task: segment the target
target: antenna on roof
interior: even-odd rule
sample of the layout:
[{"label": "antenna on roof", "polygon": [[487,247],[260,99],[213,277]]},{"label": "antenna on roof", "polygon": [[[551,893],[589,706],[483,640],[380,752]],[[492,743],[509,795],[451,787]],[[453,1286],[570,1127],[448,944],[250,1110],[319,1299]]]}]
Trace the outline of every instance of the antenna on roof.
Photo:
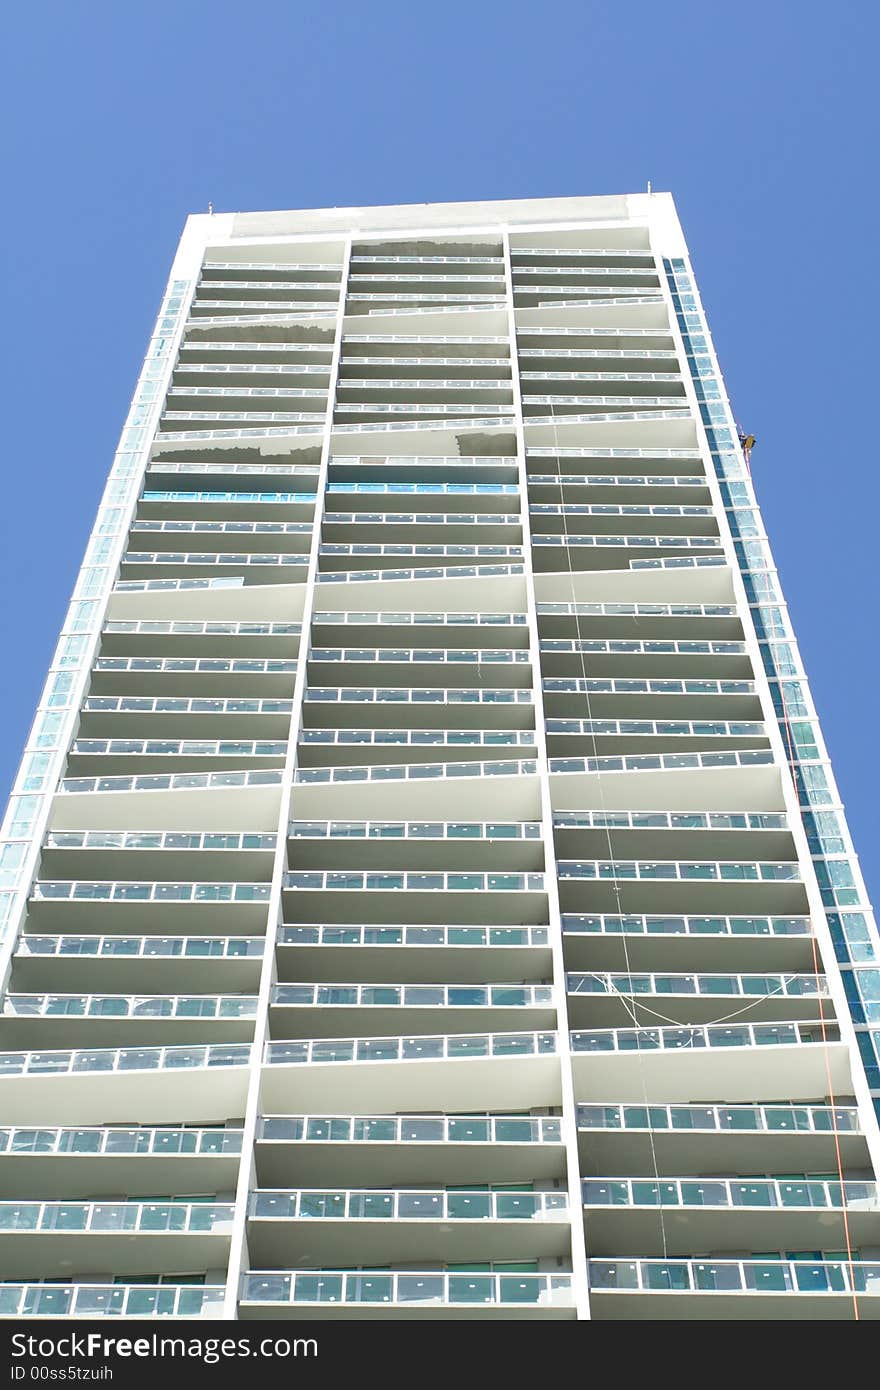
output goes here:
[{"label": "antenna on roof", "polygon": [[213,203],[209,201],[208,206],[208,214],[211,215],[213,214]]},{"label": "antenna on roof", "polygon": [[647,180],[647,193],[651,195],[652,189],[652,187],[651,180]]}]

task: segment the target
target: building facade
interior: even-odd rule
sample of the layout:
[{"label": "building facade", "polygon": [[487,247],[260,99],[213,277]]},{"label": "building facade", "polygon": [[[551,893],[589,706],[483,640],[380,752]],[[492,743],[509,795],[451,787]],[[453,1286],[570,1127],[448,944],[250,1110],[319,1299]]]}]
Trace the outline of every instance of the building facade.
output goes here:
[{"label": "building facade", "polygon": [[0,1028],[0,1313],[9,1316],[631,1319],[877,1317],[880,1306],[879,1095],[880,946],[671,198],[651,195],[205,216],[189,218],[2,828],[3,996]]}]

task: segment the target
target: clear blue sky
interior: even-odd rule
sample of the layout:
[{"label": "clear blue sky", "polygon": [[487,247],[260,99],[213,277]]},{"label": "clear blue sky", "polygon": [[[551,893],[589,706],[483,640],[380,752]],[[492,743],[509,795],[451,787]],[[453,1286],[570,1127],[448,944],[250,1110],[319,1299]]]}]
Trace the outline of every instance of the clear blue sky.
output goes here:
[{"label": "clear blue sky", "polygon": [[609,193],[670,189],[677,199],[737,416],[760,440],[752,460],[760,499],[866,876],[876,883],[880,866],[872,810],[880,763],[873,727],[878,672],[875,421],[877,188],[875,179],[878,7],[872,3],[658,0],[475,0],[342,2],[338,0],[32,0],[5,9],[3,238],[9,271],[4,288],[5,483],[0,560],[3,581],[0,797],[11,782],[184,218],[189,211],[250,209]]}]

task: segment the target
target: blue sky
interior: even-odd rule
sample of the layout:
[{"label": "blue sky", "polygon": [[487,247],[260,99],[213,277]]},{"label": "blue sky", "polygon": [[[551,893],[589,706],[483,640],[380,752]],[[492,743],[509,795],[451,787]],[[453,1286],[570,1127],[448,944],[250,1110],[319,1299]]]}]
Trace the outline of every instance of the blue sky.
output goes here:
[{"label": "blue sky", "polygon": [[875,365],[877,188],[869,179],[874,157],[878,10],[868,3],[648,3],[644,0],[447,1],[435,6],[392,0],[298,4],[290,0],[35,0],[6,10],[4,263],[5,504],[1,514],[3,680],[0,692],[0,796],[11,782],[183,221],[189,211],[250,209],[607,193],[669,189],[675,194],[737,416],[760,439],[752,462],[759,496],[869,885],[880,869],[871,813],[880,760],[871,731],[878,680],[876,514],[880,493],[870,412]]}]

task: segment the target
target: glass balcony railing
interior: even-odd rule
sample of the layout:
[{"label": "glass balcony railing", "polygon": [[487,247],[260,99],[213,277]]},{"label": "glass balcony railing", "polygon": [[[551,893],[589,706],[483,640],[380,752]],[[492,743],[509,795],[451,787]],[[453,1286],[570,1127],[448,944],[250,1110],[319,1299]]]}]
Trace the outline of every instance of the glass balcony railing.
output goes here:
[{"label": "glass balcony railing", "polygon": [[590,1261],[588,1267],[590,1284],[595,1292],[650,1292],[777,1294],[880,1294],[880,1264],[855,1259],[851,1262],[818,1260],[763,1260],[758,1258],[751,1260],[600,1260]]},{"label": "glass balcony railing", "polygon": [[165,579],[116,581],[113,592],[179,591],[212,588],[234,588],[243,586],[243,577],[228,577],[183,579],[169,578]]},{"label": "glass balcony railing", "polygon": [[839,1210],[844,1208],[873,1212],[880,1210],[876,1183],[872,1181],[837,1181],[813,1179],[737,1179],[681,1178],[657,1180],[629,1178],[585,1179],[582,1183],[582,1197],[585,1206],[665,1207],[682,1208],[787,1210],[792,1209]]},{"label": "glass balcony railing", "polygon": [[249,1272],[242,1278],[241,1303],[278,1305],[311,1304],[440,1306],[574,1307],[570,1274],[518,1274],[419,1272],[360,1273],[307,1270],[284,1273]]},{"label": "glass balcony railing", "polygon": [[258,832],[111,831],[63,831],[49,830],[43,843],[45,849],[146,850],[245,851],[275,851],[276,835]]},{"label": "glass balcony railing", "polygon": [[240,398],[248,402],[269,399],[295,402],[304,398],[323,398],[326,393],[326,385],[311,387],[294,387],[289,385],[275,386],[203,385],[172,385],[169,391],[169,400],[181,396],[198,400],[206,399],[210,401],[218,398],[221,403],[230,398],[236,399]]},{"label": "glass balcony railing", "polygon": [[681,557],[657,559],[644,558],[629,560],[629,568],[633,570],[667,568],[692,568],[723,567],[727,565],[727,560],[723,553],[715,556],[705,555],[694,557]]},{"label": "glass balcony railing", "polygon": [[227,1234],[231,1229],[235,1203],[173,1201],[152,1203],[131,1201],[109,1202],[26,1202],[0,1201],[0,1232],[45,1232],[50,1231],[108,1233],[114,1232],[149,1233],[213,1232]]},{"label": "glass balcony railing", "polygon": [[[331,272],[331,278],[338,278],[341,274],[341,268],[339,264],[331,262],[324,263],[312,262],[299,263],[281,262],[272,263],[256,262],[252,263],[238,262],[206,262],[202,266],[203,275],[223,270],[238,272],[245,271],[270,272],[279,272],[283,275],[301,271],[310,274],[318,272]],[[301,345],[284,344],[282,346],[300,347],[303,351]]]},{"label": "glass balcony railing", "polygon": [[259,636],[300,636],[302,629],[302,623],[198,620],[189,621],[142,619],[143,620],[109,621],[104,625],[103,632],[109,634],[144,635],[224,636],[242,637]]},{"label": "glass balcony railing", "polygon": [[811,918],[804,916],[781,917],[773,916],[718,916],[611,914],[586,915],[574,914],[562,914],[563,933],[586,934],[603,934],[723,936],[809,936],[812,932]]},{"label": "glass balcony railing", "polygon": [[257,1142],[302,1143],[326,1142],[331,1143],[432,1144],[441,1143],[562,1144],[561,1119],[554,1117],[476,1115],[472,1116],[425,1115],[349,1116],[264,1116],[258,1121]]},{"label": "glass balcony railing", "polygon": [[757,695],[758,689],[753,681],[707,680],[678,680],[668,677],[602,677],[550,676],[541,681],[541,688],[549,695]]},{"label": "glass balcony railing", "polygon": [[314,492],[297,493],[270,491],[193,491],[145,489],[141,495],[141,501],[147,502],[219,503],[224,505],[253,504],[271,504],[314,503],[317,497]]},{"label": "glass balcony railing", "polygon": [[[313,362],[307,363],[292,363],[250,362],[232,363],[213,362],[201,364],[184,360],[178,361],[175,371],[175,377],[186,375],[201,374],[212,377],[223,374],[239,376],[244,374],[290,376],[317,376],[327,379],[330,373],[330,364]],[[233,350],[241,351],[253,345],[240,343],[231,346]],[[293,348],[297,345],[278,344],[279,349]],[[209,346],[215,349],[222,348],[223,345],[214,343]],[[260,344],[260,348],[268,348],[268,344]]]},{"label": "glass balcony railing", "polygon": [[235,521],[136,519],[131,523],[130,534],[146,533],[235,536],[242,535],[290,536],[308,536],[312,530],[312,522]]},{"label": "glass balcony railing", "polygon": [[165,657],[97,657],[93,667],[95,673],[116,673],[233,674],[261,675],[266,674],[295,674],[297,667],[296,660],[272,658]]},{"label": "glass balcony railing", "polygon": [[740,657],[748,655],[748,650],[744,641],[737,641],[633,639],[542,639],[539,644],[541,652],[563,654],[615,655],[698,655]]},{"label": "glass balcony railing", "polygon": [[336,984],[279,984],[272,987],[271,1003],[276,1006],[319,1008],[329,1007],[456,1008],[549,1008],[553,1006],[553,990],[551,985],[472,985],[380,984],[358,985]]},{"label": "glass balcony railing", "polygon": [[397,525],[442,527],[447,526],[459,527],[486,526],[521,528],[520,512],[492,513],[464,513],[460,512],[406,513],[394,510],[376,511],[359,510],[346,512],[325,511],[323,520],[326,525],[339,525],[373,527],[392,527]]},{"label": "glass balcony railing", "polygon": [[[311,436],[317,440],[321,437],[324,415],[316,417],[315,423],[300,425],[289,425],[281,427],[260,427],[252,426],[237,428],[172,431],[163,430],[161,436],[161,444],[195,441],[193,442],[261,438],[279,438],[297,436]],[[190,419],[195,418],[190,414],[183,417]]]},{"label": "glass balcony railing", "polygon": [[557,1038],[554,1032],[459,1034],[408,1037],[402,1036],[334,1040],[320,1039],[305,1041],[271,1041],[266,1044],[264,1061],[268,1065],[314,1065],[320,1063],[350,1062],[460,1060],[551,1056],[557,1053]]},{"label": "glass balcony railing", "polygon": [[71,755],[113,755],[193,757],[197,756],[216,757],[269,757],[284,759],[288,744],[284,741],[257,740],[135,739],[101,739],[87,738],[74,740],[70,750]]},{"label": "glass balcony railing", "polygon": [[532,534],[532,546],[583,547],[590,548],[689,549],[708,550],[721,549],[721,540],[718,536],[664,535],[615,535],[593,534],[586,535]]},{"label": "glass balcony railing", "polygon": [[379,626],[383,627],[400,626],[514,626],[525,627],[528,623],[526,613],[440,612],[411,611],[407,612],[367,612],[351,609],[317,611],[312,619],[316,626],[332,625]]},{"label": "glass balcony railing", "polygon": [[557,516],[565,517],[576,516],[612,516],[667,517],[680,518],[684,517],[709,518],[714,517],[714,510],[711,506],[697,505],[666,505],[628,504],[534,503],[529,506],[529,513],[534,517]]},{"label": "glass balcony railing", "polygon": [[532,776],[536,774],[536,761],[511,759],[507,761],[433,764],[401,764],[390,766],[373,766],[322,768],[300,768],[295,772],[294,781],[302,784],[317,783],[433,779],[442,779],[499,776]]},{"label": "glass balcony railing", "polygon": [[317,583],[345,583],[362,582],[407,581],[415,579],[450,578],[479,578],[522,575],[525,569],[522,564],[500,565],[448,566],[410,569],[364,570],[325,572],[318,572]]},{"label": "glass balcony railing", "polygon": [[16,948],[16,957],[92,957],[100,959],[216,959],[228,960],[261,958],[266,948],[263,937],[187,937],[65,935],[37,935],[29,933],[20,936]]},{"label": "glass balcony railing", "polygon": [[295,839],[368,839],[469,840],[536,841],[542,838],[542,825],[537,822],[509,821],[490,822],[400,821],[311,821],[297,820],[289,822],[288,835]]},{"label": "glass balcony railing", "polygon": [[87,697],[83,702],[83,711],[93,713],[139,713],[224,714],[291,714],[293,702],[285,699],[181,697],[127,697]]},{"label": "glass balcony railing", "polygon": [[[226,280],[209,277],[200,281],[199,291],[209,295],[223,289],[239,292],[245,290],[274,290],[280,295],[299,290],[314,294],[322,294],[331,299],[338,298],[339,277],[338,268],[335,282],[323,282],[315,280],[292,281],[287,279],[277,281],[261,279],[249,280]],[[275,301],[266,301],[266,305],[270,306]]]},{"label": "glass balcony railing", "polygon": [[231,1128],[139,1127],[125,1129],[113,1127],[15,1127],[0,1129],[0,1155],[29,1154],[38,1155],[127,1156],[149,1155],[156,1156],[189,1155],[198,1156],[239,1155],[242,1148],[242,1130]]},{"label": "glass balcony railing", "polygon": [[521,558],[524,553],[521,545],[425,544],[383,543],[322,543],[318,549],[321,557],[340,556],[344,557],[371,556],[429,557],[458,558],[470,557],[499,558],[504,557]]},{"label": "glass balcony railing", "polygon": [[[287,1191],[256,1191],[250,1197],[249,1214],[252,1219],[277,1220],[339,1219],[344,1220],[433,1220],[450,1221],[473,1220],[520,1220],[567,1221],[568,1199],[565,1192],[512,1192],[469,1190],[394,1190],[299,1189]],[[0,1231],[4,1204],[0,1203]]]},{"label": "glass balcony railing", "polygon": [[688,1025],[677,1027],[612,1029],[571,1032],[571,1046],[574,1053],[669,1051],[735,1047],[786,1046],[838,1042],[841,1036],[836,1023],[815,1022],[811,1023],[784,1023]]},{"label": "glass balcony railing", "polygon": [[[395,355],[383,356],[370,354],[366,356],[346,352],[344,348],[340,366],[344,370],[366,368],[412,366],[426,370],[453,368],[476,368],[480,370],[499,367],[505,369],[504,373],[498,375],[501,380],[509,379],[511,360],[510,356],[456,356]],[[369,382],[374,378],[369,377],[361,378]],[[352,338],[347,338],[345,342],[351,342]]]},{"label": "glass balcony railing", "polygon": [[655,880],[717,882],[802,882],[802,876],[798,862],[700,861],[560,860],[557,867],[559,879]]},{"label": "glass balcony railing", "polygon": [[[510,393],[512,380],[508,377],[474,375],[449,378],[434,376],[420,377],[416,376],[398,377],[343,377],[338,384],[338,389],[347,390],[390,391],[443,391],[466,392],[473,390],[485,390]],[[376,363],[376,359],[371,359],[371,365]]]},{"label": "glass balcony railing", "polygon": [[390,746],[415,748],[432,747],[452,748],[469,747],[487,748],[514,747],[534,751],[536,740],[535,732],[511,730],[463,730],[421,729],[397,730],[373,729],[301,729],[299,737],[300,747],[329,746],[364,746],[381,747]]},{"label": "glass balcony railing", "polygon": [[[529,447],[526,451],[527,458],[544,458],[559,459],[576,457],[594,459],[609,458],[690,461],[702,461],[701,451],[696,448],[660,448],[650,447],[602,448],[575,446],[549,447]],[[570,330],[575,333],[593,336],[604,334],[617,337],[620,332],[615,329],[592,329],[588,330]],[[656,336],[655,330],[627,330],[627,337],[643,331],[650,336]],[[555,336],[567,330],[548,329],[547,332]],[[554,356],[561,355],[558,349],[549,349],[548,354]],[[529,335],[545,331],[529,328]]]},{"label": "glass balcony railing", "polygon": [[589,473],[561,473],[563,472],[541,473],[530,470],[527,483],[543,485],[589,487],[654,487],[667,488],[676,487],[706,490],[708,485],[704,476],[687,474],[665,475],[604,475]]},{"label": "glass balcony railing", "polygon": [[[364,466],[368,468],[387,466],[399,466],[402,462],[408,467],[429,467],[443,470],[451,465],[481,467],[500,465],[516,470],[517,460],[515,455],[510,456],[498,454],[470,456],[466,455],[454,456],[408,454],[402,457],[398,455],[373,455],[343,454],[330,456],[330,466]],[[389,339],[388,341],[422,341],[418,339]],[[386,341],[385,339],[368,339],[364,341]],[[348,338],[347,342],[360,341],[360,339]],[[367,361],[376,360],[370,357]]]},{"label": "glass balcony railing", "polygon": [[[436,420],[458,423],[459,419],[466,423],[477,425],[485,423],[500,425],[513,423],[513,404],[508,402],[488,403],[462,403],[457,400],[447,402],[394,404],[373,402],[357,403],[336,400],[336,415],[351,415],[388,416],[403,415],[416,418],[416,423],[426,425]],[[358,433],[363,427],[360,423],[338,427]],[[378,428],[401,428],[400,424],[393,423],[387,424],[382,420]],[[403,427],[413,428],[409,423]],[[425,417],[420,422],[418,417]]]},{"label": "glass balcony railing", "polygon": [[631,736],[738,737],[767,738],[767,726],[761,721],[697,720],[669,720],[575,719],[549,718],[546,722],[546,732],[556,734]]},{"label": "glass balcony railing", "polygon": [[[323,424],[325,417],[325,411],[290,411],[262,411],[245,409],[230,411],[184,410],[166,410],[161,418],[165,421],[195,421],[214,422],[235,421],[243,419],[254,422],[301,423]],[[308,392],[309,396],[315,392]]]},{"label": "glass balcony railing", "polygon": [[532,658],[528,649],[483,648],[467,649],[458,648],[366,647],[329,647],[315,646],[309,650],[309,660],[315,662],[375,663],[486,664],[513,664],[528,665]]},{"label": "glass balcony railing", "polygon": [[204,1317],[219,1318],[223,1310],[225,1285],[203,1285],[88,1283],[53,1283],[0,1283],[0,1317],[82,1317],[125,1316],[139,1318],[162,1317],[183,1318]]},{"label": "glass balcony railing", "polygon": [[122,564],[135,565],[220,565],[255,567],[273,567],[296,566],[306,569],[306,558],[304,553],[291,553],[279,554],[244,552],[235,553],[182,551],[138,552],[129,551],[122,556]]},{"label": "glass balcony railing", "polygon": [[271,886],[266,883],[221,882],[217,883],[142,881],[38,880],[33,884],[32,898],[37,901],[58,901],[186,903],[243,903],[268,902]]},{"label": "glass balcony railing", "polygon": [[553,812],[553,829],[594,829],[728,831],[787,831],[789,827],[788,815],[783,812],[691,812],[604,810],[570,811],[565,810]]},{"label": "glass balcony railing", "polygon": [[830,1134],[836,1131],[851,1134],[862,1133],[858,1108],[803,1104],[708,1106],[684,1105],[582,1105],[577,1106],[577,1126],[584,1130],[652,1130],[715,1133],[745,1132],[768,1133],[807,1133]]},{"label": "glass balcony railing", "polygon": [[545,368],[541,370],[520,370],[520,380],[529,382],[534,381],[573,381],[608,382],[671,383],[680,384],[683,380],[681,372],[663,372],[567,371]]},{"label": "glass balcony railing", "polygon": [[289,871],[284,873],[283,888],[290,890],[319,890],[370,891],[511,892],[546,892],[546,882],[544,873],[494,872],[372,872],[350,871]]},{"label": "glass balcony railing", "polygon": [[[609,277],[615,280],[627,277],[637,277],[641,280],[647,279],[659,283],[657,272],[647,266],[638,268],[610,266],[532,266],[519,262],[519,256],[524,253],[512,252],[516,262],[513,271],[515,284],[520,288],[538,290],[548,288],[558,289],[567,287],[541,285],[532,283],[535,277],[541,278],[555,276],[576,281],[578,277]],[[615,258],[621,253],[614,251]]]},{"label": "glass balcony railing", "polygon": [[771,997],[785,998],[827,996],[828,989],[825,977],[815,974],[697,974],[664,973],[570,972],[566,978],[567,991],[574,995],[640,995]]},{"label": "glass balcony railing", "polygon": [[338,495],[431,496],[505,496],[518,497],[520,489],[517,483],[421,482],[395,481],[388,482],[374,481],[357,482],[331,482],[326,486],[327,495]]},{"label": "glass balcony railing", "polygon": [[5,993],[2,1003],[2,1016],[6,1018],[60,1017],[132,1019],[164,1018],[169,1019],[247,1019],[256,1017],[256,997],[237,996],[195,995],[48,994]]},{"label": "glass balcony railing", "polygon": [[667,771],[743,767],[768,766],[774,763],[773,751],[759,749],[742,751],[642,754],[626,756],[613,756],[590,758],[549,758],[549,772],[554,773],[596,773],[659,770]]},{"label": "glass balcony railing", "polygon": [[282,769],[257,769],[259,770],[199,773],[154,774],[131,776],[116,776],[64,779],[59,784],[59,792],[75,794],[82,793],[172,790],[198,790],[253,786],[279,786],[282,779]]},{"label": "glass balcony railing", "polygon": [[[319,469],[317,464],[293,463],[275,459],[270,463],[233,463],[215,460],[209,462],[191,461],[178,461],[155,459],[148,463],[149,473],[165,473],[187,475],[235,475],[260,477],[265,476],[317,476]],[[240,350],[242,345],[204,344],[199,350],[219,349]],[[276,350],[273,345],[249,343],[248,349]],[[289,344],[278,344],[278,350],[293,350],[295,345]],[[221,370],[219,366],[212,365],[205,370]],[[243,366],[235,365],[231,370],[246,370]],[[193,370],[187,363],[186,370]]]},{"label": "glass balcony railing", "polygon": [[248,1066],[251,1054],[251,1043],[226,1043],[209,1045],[160,1047],[95,1048],[8,1052],[0,1052],[0,1076],[33,1076],[125,1073],[133,1072],[239,1067]]},{"label": "glass balcony railing", "polygon": [[756,696],[757,690],[755,682],[750,680],[652,678],[545,678],[542,682],[542,689],[546,694],[569,693],[580,694],[607,693],[620,695],[635,694],[652,694],[698,696]]},{"label": "glass balcony railing", "polygon": [[550,930],[545,926],[488,927],[475,925],[461,926],[384,925],[373,926],[320,924],[281,926],[276,939],[279,945],[304,946],[436,946],[489,948],[494,947],[548,947]]},{"label": "glass balcony railing", "polygon": [[538,616],[635,617],[678,617],[739,618],[736,606],[728,604],[681,603],[561,603],[539,602],[536,606]]},{"label": "glass balcony railing", "polygon": [[333,687],[307,686],[303,698],[307,702],[369,704],[374,703],[451,704],[532,704],[534,700],[532,691],[523,689],[462,688],[450,687],[420,689],[411,686],[382,688],[353,686]]}]

